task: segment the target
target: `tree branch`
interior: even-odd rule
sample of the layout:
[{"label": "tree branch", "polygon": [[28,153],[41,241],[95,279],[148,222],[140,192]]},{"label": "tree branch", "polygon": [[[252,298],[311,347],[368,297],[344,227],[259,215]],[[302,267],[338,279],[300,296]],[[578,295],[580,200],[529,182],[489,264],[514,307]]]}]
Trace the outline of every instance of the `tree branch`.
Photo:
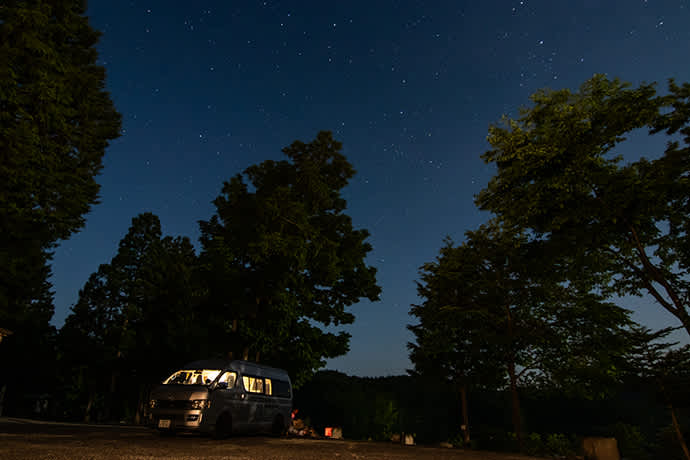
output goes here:
[{"label": "tree branch", "polygon": [[[654,264],[652,264],[643,248],[636,231],[633,225],[626,221],[633,239],[633,243],[646,271],[650,272],[651,278],[663,286],[666,292],[675,306],[675,308],[669,308],[668,302],[663,302],[667,305],[662,304],[666,309],[672,313],[690,330],[690,319],[682,303],[675,290]],[[646,278],[642,278],[649,292],[651,284]],[[650,291],[653,296],[655,292]],[[657,300],[660,295],[655,297]]]},{"label": "tree branch", "polygon": [[645,288],[657,301],[664,308],[672,314],[680,319],[681,311],[666,300],[661,294],[651,283],[643,270],[627,259],[618,251],[616,251],[609,247],[605,247],[604,250],[611,253],[618,258],[618,260],[627,266],[637,274],[639,279],[641,280]]}]

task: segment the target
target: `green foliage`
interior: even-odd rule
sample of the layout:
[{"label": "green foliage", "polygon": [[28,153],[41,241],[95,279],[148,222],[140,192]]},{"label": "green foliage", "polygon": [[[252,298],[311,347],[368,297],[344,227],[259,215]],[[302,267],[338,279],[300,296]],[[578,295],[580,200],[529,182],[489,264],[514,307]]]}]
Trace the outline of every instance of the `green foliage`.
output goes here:
[{"label": "green foliage", "polygon": [[[690,253],[687,236],[690,225],[690,124],[690,84],[677,85],[671,80],[668,96],[656,96],[654,86],[645,84],[633,89],[627,84],[598,75],[583,84],[578,92],[542,90],[532,96],[533,106],[522,110],[518,120],[504,119],[502,125],[490,126],[488,140],[493,148],[483,155],[485,161],[496,165],[497,173],[475,200],[481,209],[492,211],[506,226],[528,232],[535,240],[548,240],[570,280],[585,279],[596,283],[602,293],[642,295],[645,291],[660,305],[679,319],[690,333],[690,311],[686,300],[690,294]],[[618,150],[626,135],[639,128],[649,129],[650,134],[682,135],[685,147],[670,137],[666,149],[654,160],[643,159],[625,164]]]},{"label": "green foliage", "polygon": [[423,265],[418,292],[425,302],[412,307],[411,314],[420,319],[420,323],[410,327],[418,342],[410,345],[411,359],[419,372],[440,375],[451,381],[476,387],[499,388],[505,381],[511,386],[514,428],[519,434],[521,420],[517,387],[528,384],[542,389],[555,388],[568,393],[597,397],[604,395],[617,380],[622,355],[628,345],[622,330],[629,322],[627,311],[603,300],[585,281],[568,282],[561,270],[550,265],[549,244],[531,239],[523,234],[514,235],[494,221],[476,231],[466,233],[466,242],[456,247],[449,242],[442,249],[438,261]]},{"label": "green foliage", "polygon": [[467,297],[475,287],[469,285],[478,263],[477,256],[472,260],[471,248],[463,246],[456,248],[450,240],[446,240],[437,261],[423,265],[420,271],[421,281],[417,283],[418,295],[425,301],[421,304],[412,306],[410,314],[419,320],[419,324],[409,325],[408,329],[413,332],[416,342],[408,344],[410,358],[419,374],[436,376],[448,381],[480,388],[500,385],[505,377],[503,371],[496,371],[497,361],[501,360],[501,352],[491,345],[489,337],[493,330],[491,325],[485,321],[487,313],[477,306]]},{"label": "green foliage", "polygon": [[571,458],[575,458],[576,452],[580,450],[578,445],[580,440],[574,436],[567,437],[565,434],[557,433],[552,434],[546,434],[544,441],[544,450],[546,454],[550,456]]},{"label": "green foliage", "polygon": [[[0,210],[0,326],[14,332],[0,346],[0,360],[6,368],[15,370],[27,382],[42,382],[55,359],[53,344],[55,331],[49,324],[53,311],[49,263],[52,249],[58,240],[65,239],[83,226],[85,215],[97,200],[99,186],[95,179],[102,166],[102,158],[108,141],[119,136],[120,118],[104,88],[105,69],[97,64],[96,44],[99,34],[89,26],[81,1],[33,1],[5,0],[0,8]],[[3,373],[0,384],[7,382],[12,373]],[[7,400],[18,400],[9,389]],[[23,391],[33,391],[24,386]]]},{"label": "green foliage", "polygon": [[325,332],[322,328],[352,323],[355,317],[345,309],[363,297],[376,301],[381,290],[376,284],[375,269],[365,264],[365,257],[371,249],[367,230],[354,230],[340,191],[354,174],[352,166],[340,152],[341,144],[333,139],[329,132],[321,132],[308,144],[297,141],[282,150],[289,160],[264,162],[250,167],[224,184],[221,195],[214,201],[216,213],[210,220],[201,222],[202,268],[208,294],[206,311],[218,326],[214,331],[219,340],[217,352],[234,352],[234,356],[241,356],[243,351],[253,353],[248,357],[260,356],[261,362],[276,363],[290,371],[297,387],[328,359],[348,351],[349,335],[344,332]]},{"label": "green foliage", "polygon": [[675,382],[690,377],[690,346],[686,345],[678,348],[678,342],[662,342],[669,334],[678,328],[666,328],[656,331],[651,331],[648,327],[638,325],[631,328],[628,335],[632,346],[627,356],[625,369],[630,380],[651,383],[661,389],[666,386],[675,387]]},{"label": "green foliage", "polygon": [[[417,375],[380,378],[349,377],[336,371],[320,371],[303,387],[296,391],[294,407],[299,409],[299,417],[310,417],[318,431],[327,426],[341,426],[347,439],[383,439],[383,432],[373,423],[379,410],[385,407],[388,400],[398,412],[399,424],[393,424],[393,432],[414,432],[416,441],[421,444],[434,444],[446,440],[458,447],[464,447],[462,433],[459,428],[461,423],[459,394],[453,385]],[[624,393],[610,396],[603,400],[594,400],[575,395],[566,398],[562,392],[525,391],[521,400],[524,413],[526,438],[532,433],[538,433],[541,447],[540,456],[574,458],[575,454],[582,455],[582,436],[616,437],[624,458],[643,459],[646,451],[653,458],[675,458],[682,453],[672,430],[663,430],[658,439],[654,435],[668,424],[668,413],[661,401],[655,401],[638,384],[631,384]],[[485,391],[475,390],[475,397],[470,405],[470,418],[473,422],[471,448],[494,451],[518,451],[517,435],[510,433],[510,409],[503,390]],[[687,412],[679,412],[681,423],[687,420]],[[531,441],[525,439],[526,449]]]},{"label": "green foliage", "polygon": [[375,435],[374,439],[383,440],[390,440],[392,435],[396,431],[400,432],[399,425],[399,412],[396,406],[396,401],[388,395],[377,394],[375,400],[375,410],[373,424],[373,431]]},{"label": "green foliage", "polygon": [[529,455],[539,455],[545,451],[544,443],[540,434],[536,433],[531,433],[525,437],[525,453]]},{"label": "green foliage", "polygon": [[452,447],[458,448],[469,447],[471,446],[465,446],[464,435],[462,431],[463,430],[459,430],[455,435],[450,438],[449,438],[447,442],[454,446]]}]

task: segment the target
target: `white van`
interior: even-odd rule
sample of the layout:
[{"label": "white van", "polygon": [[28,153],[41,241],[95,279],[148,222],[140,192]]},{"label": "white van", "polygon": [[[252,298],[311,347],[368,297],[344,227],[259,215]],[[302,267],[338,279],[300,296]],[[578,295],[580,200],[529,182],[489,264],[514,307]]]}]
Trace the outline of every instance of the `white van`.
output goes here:
[{"label": "white van", "polygon": [[238,432],[259,431],[283,434],[291,423],[292,400],[291,381],[286,371],[245,361],[203,360],[189,363],[164,380],[162,384],[152,391],[148,407],[148,418],[150,425],[163,432],[192,431],[213,434],[219,437],[225,437]]}]

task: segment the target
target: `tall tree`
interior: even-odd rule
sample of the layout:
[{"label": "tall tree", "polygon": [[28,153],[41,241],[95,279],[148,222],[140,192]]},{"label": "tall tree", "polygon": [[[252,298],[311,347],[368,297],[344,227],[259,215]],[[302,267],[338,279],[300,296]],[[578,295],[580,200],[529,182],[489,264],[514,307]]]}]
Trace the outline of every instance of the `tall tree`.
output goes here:
[{"label": "tall tree", "polygon": [[605,388],[607,377],[615,372],[616,359],[626,347],[622,329],[628,322],[628,312],[612,304],[604,302],[599,296],[587,290],[587,284],[566,283],[558,267],[549,263],[548,248],[541,242],[529,241],[525,235],[516,235],[492,222],[475,231],[466,233],[466,242],[456,247],[447,242],[436,262],[423,265],[419,294],[425,301],[410,312],[420,319],[420,323],[411,327],[418,341],[412,345],[411,358],[420,372],[433,366],[461,385],[490,385],[496,387],[506,381],[511,396],[513,425],[519,441],[522,445],[522,429],[519,388],[528,381],[593,395]]},{"label": "tall tree", "polygon": [[[49,356],[49,351],[41,345],[53,332],[48,322],[53,315],[52,294],[48,281],[51,250],[59,240],[67,238],[84,225],[84,216],[97,199],[99,187],[95,179],[101,168],[104,151],[109,141],[119,136],[120,118],[104,88],[104,69],[96,64],[97,58],[96,43],[100,34],[90,27],[85,16],[85,2],[75,0],[33,1],[5,0],[0,7],[0,326],[13,331],[0,348],[0,359],[8,368],[19,369],[23,363],[34,362],[33,370],[39,369],[35,361]],[[40,380],[28,377],[32,371],[25,368],[27,380]]]},{"label": "tall tree", "polygon": [[105,397],[106,417],[115,417],[120,406],[142,399],[146,386],[154,383],[181,362],[197,358],[202,349],[202,334],[195,320],[195,298],[197,290],[195,277],[196,255],[188,238],[163,237],[158,217],[150,213],[144,213],[134,218],[127,234],[120,242],[118,252],[110,263],[101,265],[96,273],[92,274],[80,293],[79,299],[60,332],[63,367],[68,378],[67,384],[77,395],[77,399],[86,405],[86,417],[98,396]]},{"label": "tall tree", "polygon": [[458,309],[458,305],[465,305],[466,290],[463,279],[467,268],[465,258],[460,254],[465,248],[456,246],[447,238],[435,262],[425,263],[420,270],[421,281],[417,283],[417,292],[423,303],[412,306],[410,312],[419,322],[407,327],[415,336],[415,341],[407,344],[415,374],[440,378],[455,385],[459,390],[463,425],[462,433],[465,445],[470,445],[470,425],[468,403],[468,394],[472,389],[495,388],[505,383],[505,372],[503,372],[501,351],[492,343],[486,329],[487,323],[478,310],[471,307]]},{"label": "tall tree", "polygon": [[356,171],[340,151],[342,146],[327,132],[320,132],[310,144],[296,141],[282,151],[289,159],[280,161],[266,161],[250,167],[224,184],[221,195],[214,201],[217,210],[210,220],[201,222],[202,263],[208,280],[209,304],[205,311],[216,318],[219,351],[233,352],[233,356],[278,363],[290,369],[297,385],[323,364],[323,359],[342,355],[348,351],[349,333],[324,331],[322,327],[333,327],[354,322],[354,315],[345,309],[363,297],[376,301],[381,289],[376,285],[375,268],[366,265],[365,258],[372,246],[366,242],[368,231],[354,229],[341,192]]},{"label": "tall tree", "polygon": [[[690,248],[687,238],[690,222],[690,85],[686,83],[680,86],[670,80],[668,96],[656,96],[654,86],[645,84],[633,89],[627,84],[598,75],[583,84],[578,92],[542,90],[532,96],[533,106],[522,110],[518,120],[504,119],[502,125],[490,126],[488,140],[493,148],[483,155],[485,161],[496,165],[497,173],[475,200],[481,209],[493,211],[506,225],[528,231],[535,239],[549,239],[572,268],[574,273],[585,271],[598,278],[603,293],[642,295],[647,292],[656,303],[675,316],[690,334]],[[635,129],[647,129],[652,134],[666,133],[668,142],[665,150],[652,160],[645,159],[624,163],[619,144]],[[676,138],[677,133],[683,136],[684,147]]]}]

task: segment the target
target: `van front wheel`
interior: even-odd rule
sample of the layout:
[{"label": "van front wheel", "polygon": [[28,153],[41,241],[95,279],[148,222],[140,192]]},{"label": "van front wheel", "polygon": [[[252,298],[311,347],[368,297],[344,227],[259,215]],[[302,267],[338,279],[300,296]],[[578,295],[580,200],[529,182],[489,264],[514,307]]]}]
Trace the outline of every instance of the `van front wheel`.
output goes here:
[{"label": "van front wheel", "polygon": [[217,439],[225,439],[229,437],[232,433],[232,419],[229,413],[223,413],[216,421],[214,436]]}]

